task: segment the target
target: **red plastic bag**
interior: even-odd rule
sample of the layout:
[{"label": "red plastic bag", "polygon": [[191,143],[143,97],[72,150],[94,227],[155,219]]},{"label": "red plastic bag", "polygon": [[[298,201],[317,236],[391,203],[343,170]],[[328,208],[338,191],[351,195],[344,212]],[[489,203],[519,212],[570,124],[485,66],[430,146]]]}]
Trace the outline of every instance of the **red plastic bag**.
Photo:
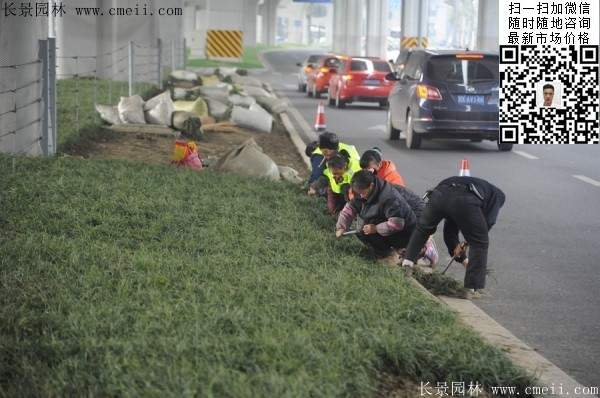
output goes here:
[{"label": "red plastic bag", "polygon": [[174,150],[172,157],[172,163],[182,167],[188,167],[197,170],[201,170],[203,167],[202,162],[197,149],[197,144],[193,141],[184,141],[176,140]]}]

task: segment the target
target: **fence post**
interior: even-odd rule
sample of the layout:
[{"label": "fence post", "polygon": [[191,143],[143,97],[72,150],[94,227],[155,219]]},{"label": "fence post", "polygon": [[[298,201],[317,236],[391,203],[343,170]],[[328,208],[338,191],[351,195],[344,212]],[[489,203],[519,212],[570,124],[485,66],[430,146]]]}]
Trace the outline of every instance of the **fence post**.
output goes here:
[{"label": "fence post", "polygon": [[44,157],[49,155],[49,115],[48,108],[49,110],[48,79],[48,40],[39,40],[38,58],[41,60],[42,100],[40,104],[42,116],[42,149]]},{"label": "fence post", "polygon": [[182,69],[186,69],[187,63],[187,51],[186,40],[187,39],[183,38],[183,65]]},{"label": "fence post", "polygon": [[172,72],[176,70],[176,66],[175,55],[176,57],[175,50],[175,41],[173,40],[171,40],[171,70]]},{"label": "fence post", "polygon": [[134,70],[134,65],[135,61],[134,56],[134,45],[133,41],[129,41],[128,50],[128,76],[129,96],[133,96]]},{"label": "fence post", "polygon": [[162,41],[159,37],[157,40],[158,56],[158,80],[157,85],[162,91]]},{"label": "fence post", "polygon": [[56,94],[56,90],[57,86],[56,77],[57,60],[56,55],[56,38],[48,38],[48,87],[49,107],[48,111],[50,115],[51,138],[50,142],[49,153],[52,155],[56,154],[58,145],[57,117]]}]

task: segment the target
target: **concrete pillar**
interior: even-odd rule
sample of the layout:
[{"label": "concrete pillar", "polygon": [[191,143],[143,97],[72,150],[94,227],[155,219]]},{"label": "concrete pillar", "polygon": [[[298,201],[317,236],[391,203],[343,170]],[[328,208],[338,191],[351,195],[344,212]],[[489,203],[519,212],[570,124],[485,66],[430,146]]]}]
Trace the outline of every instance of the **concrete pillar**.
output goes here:
[{"label": "concrete pillar", "polygon": [[244,0],[243,7],[243,34],[244,46],[255,46],[257,42],[257,18],[258,6],[259,0]]},{"label": "concrete pillar", "polygon": [[345,28],[344,17],[346,13],[346,0],[334,0],[333,5],[334,10],[333,11],[334,15],[333,20],[333,32],[332,51],[336,53],[344,52],[345,44]]},{"label": "concrete pillar", "polygon": [[362,34],[363,0],[347,0],[346,13],[346,25],[345,23],[346,30],[346,53],[349,55],[361,55],[362,49],[361,42],[362,44]]},{"label": "concrete pillar", "polygon": [[272,46],[276,44],[275,35],[276,37],[277,19],[277,8],[280,0],[264,0],[261,10],[262,22],[262,43],[268,46]]},{"label": "concrete pillar", "polygon": [[498,18],[499,8],[499,4],[498,0],[479,0],[476,48],[483,51],[499,51],[499,23]]},{"label": "concrete pillar", "polygon": [[428,37],[427,23],[428,21],[429,0],[402,0],[402,11],[401,15],[402,21],[401,25],[402,37]]},{"label": "concrete pillar", "polygon": [[378,57],[385,59],[387,54],[388,18],[389,6],[389,0],[367,0],[367,21],[366,44],[366,55]]}]

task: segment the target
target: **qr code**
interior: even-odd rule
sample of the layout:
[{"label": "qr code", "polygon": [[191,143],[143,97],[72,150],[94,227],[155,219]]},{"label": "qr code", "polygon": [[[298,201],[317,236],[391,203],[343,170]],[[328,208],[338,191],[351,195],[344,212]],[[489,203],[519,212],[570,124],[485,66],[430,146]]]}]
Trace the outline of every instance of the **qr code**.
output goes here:
[{"label": "qr code", "polygon": [[[500,141],[505,143],[526,144],[599,144],[600,95],[598,46],[592,45],[549,46],[545,45],[501,45],[500,50]],[[545,86],[550,90],[551,85],[553,94],[556,86],[560,87],[560,97],[551,105],[546,105],[547,96]]]}]

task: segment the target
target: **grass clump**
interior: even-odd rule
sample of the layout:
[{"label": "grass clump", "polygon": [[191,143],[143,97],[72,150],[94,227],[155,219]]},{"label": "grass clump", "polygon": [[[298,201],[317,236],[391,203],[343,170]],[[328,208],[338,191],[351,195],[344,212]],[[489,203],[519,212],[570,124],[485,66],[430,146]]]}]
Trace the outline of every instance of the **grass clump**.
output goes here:
[{"label": "grass clump", "polygon": [[459,323],[454,315],[410,285],[401,272],[394,272],[356,256],[360,246],[356,240],[333,238],[333,220],[323,216],[323,209],[293,185],[219,174],[206,170],[200,173],[163,166],[123,161],[82,160],[71,158],[39,159],[18,158],[13,171],[13,158],[0,156],[0,395],[13,396],[372,396],[380,390],[380,374],[418,381],[476,381],[488,385],[525,385],[531,379],[507,359],[499,349],[490,346]]},{"label": "grass clump", "polygon": [[413,275],[416,280],[435,295],[442,295],[459,298],[464,298],[468,289],[465,289],[463,284],[450,276],[440,273],[442,272],[425,273],[415,269]]}]

